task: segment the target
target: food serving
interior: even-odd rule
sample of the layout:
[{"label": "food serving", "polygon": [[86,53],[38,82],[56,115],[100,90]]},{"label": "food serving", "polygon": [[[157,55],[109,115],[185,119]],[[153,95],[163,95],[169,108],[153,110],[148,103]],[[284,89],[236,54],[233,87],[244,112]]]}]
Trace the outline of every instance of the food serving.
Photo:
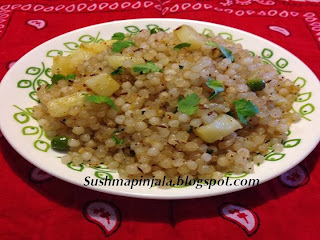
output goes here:
[{"label": "food serving", "polygon": [[271,148],[277,152],[283,150],[282,142],[286,139],[288,129],[292,123],[300,120],[301,115],[290,111],[299,91],[292,81],[278,74],[272,65],[263,63],[259,56],[254,56],[247,50],[243,49],[241,45],[217,36],[199,34],[190,26],[182,25],[170,33],[158,28],[143,30],[134,35],[115,33],[110,40],[97,43],[82,44],[75,52],[68,56],[58,56],[54,58],[52,69],[52,83],[41,85],[37,92],[40,103],[34,107],[33,115],[52,140],[52,148],[68,152],[61,159],[62,163],[85,164],[95,166],[103,163],[110,169],[116,169],[121,177],[142,177],[171,178],[184,177],[204,179],[208,178],[221,179],[225,172],[241,173],[254,171],[254,164],[262,164],[265,156]]}]

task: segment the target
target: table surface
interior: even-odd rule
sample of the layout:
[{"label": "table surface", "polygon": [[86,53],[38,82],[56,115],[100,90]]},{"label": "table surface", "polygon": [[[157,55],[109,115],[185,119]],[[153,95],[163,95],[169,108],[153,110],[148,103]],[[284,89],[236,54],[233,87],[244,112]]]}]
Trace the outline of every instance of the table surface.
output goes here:
[{"label": "table surface", "polygon": [[[106,239],[210,239],[248,239],[319,239],[318,234],[320,210],[319,204],[320,166],[317,162],[320,157],[320,145],[300,164],[291,171],[292,175],[284,185],[280,177],[253,188],[231,194],[201,199],[167,201],[134,199],[104,194],[75,186],[52,177],[36,168],[16,153],[0,133],[0,162],[2,167],[0,181],[2,192],[0,196],[0,239]],[[33,48],[51,38],[78,28],[108,21],[138,18],[179,18],[206,21],[230,26],[250,32],[272,41],[290,51],[303,61],[320,77],[320,0],[250,0],[154,1],[116,1],[106,0],[102,1],[56,0],[1,0],[0,8],[0,80],[17,60]],[[222,210],[232,207],[234,220],[230,219]],[[294,184],[303,177],[305,185],[301,186]],[[270,26],[279,27],[287,31],[275,31]],[[300,170],[306,172],[304,176],[294,174]]]}]

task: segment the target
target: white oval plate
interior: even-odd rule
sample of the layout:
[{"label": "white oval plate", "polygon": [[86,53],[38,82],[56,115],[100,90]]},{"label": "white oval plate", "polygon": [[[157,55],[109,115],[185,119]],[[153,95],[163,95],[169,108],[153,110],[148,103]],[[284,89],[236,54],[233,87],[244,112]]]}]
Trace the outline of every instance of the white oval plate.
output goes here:
[{"label": "white oval plate", "polygon": [[[302,120],[291,127],[291,133],[285,143],[284,151],[280,153],[273,152],[266,156],[267,161],[259,166],[255,166],[255,173],[241,176],[235,176],[231,174],[225,175],[230,177],[230,183],[239,178],[244,182],[250,179],[258,179],[262,183],[278,176],[301,162],[315,147],[319,141],[320,133],[318,122],[320,118],[320,89],[319,80],[309,68],[295,56],[279,46],[258,36],[236,29],[220,25],[197,21],[174,19],[138,19],[112,22],[92,26],[69,32],[46,42],[35,48],[19,60],[8,72],[1,83],[0,92],[0,106],[1,110],[0,123],[2,132],[11,145],[26,159],[39,168],[56,177],[71,183],[84,187],[86,176],[103,180],[106,176],[118,178],[118,173],[108,170],[104,165],[99,168],[92,168],[81,166],[63,165],[58,157],[62,155],[50,149],[49,141],[36,121],[30,115],[31,107],[37,104],[34,93],[39,84],[50,80],[50,67],[52,63],[52,57],[58,55],[68,55],[83,42],[96,42],[102,39],[110,39],[114,32],[128,32],[135,33],[142,29],[158,26],[166,30],[171,31],[182,24],[190,25],[200,32],[205,33],[212,31],[216,34],[242,44],[244,48],[251,50],[255,54],[260,55],[264,61],[274,65],[280,73],[294,81],[298,85],[302,87],[300,95],[292,108],[303,116]],[[91,189],[112,194],[132,197],[162,199],[179,199],[204,197],[224,194],[247,188],[250,186],[215,186],[211,188],[199,184],[198,189],[194,186],[178,188],[162,189],[157,187],[141,186],[130,187],[126,186],[86,186]]]}]

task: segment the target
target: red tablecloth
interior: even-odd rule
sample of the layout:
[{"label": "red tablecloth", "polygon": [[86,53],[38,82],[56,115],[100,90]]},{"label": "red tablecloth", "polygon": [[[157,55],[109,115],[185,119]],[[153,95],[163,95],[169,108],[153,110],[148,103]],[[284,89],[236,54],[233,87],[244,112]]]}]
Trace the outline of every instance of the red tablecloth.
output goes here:
[{"label": "red tablecloth", "polygon": [[[247,239],[250,235],[251,239],[319,239],[319,225],[320,208],[318,204],[320,200],[320,164],[316,164],[320,154],[320,146],[306,159],[283,178],[277,178],[259,186],[243,191],[221,196],[202,199],[188,200],[166,201],[131,199],[104,194],[78,187],[54,178],[40,171],[17,154],[0,133],[1,188],[0,203],[0,239],[102,239],[106,238],[117,239]],[[12,64],[27,52],[41,43],[65,32],[89,25],[121,19],[154,17],[196,19],[232,26],[256,34],[272,41],[292,52],[301,59],[320,77],[320,66],[319,62],[320,52],[320,0],[296,0],[276,1],[272,0],[160,1],[119,1],[37,0],[1,0],[0,8],[0,80]],[[270,26],[280,27],[288,31],[274,31]],[[97,215],[101,219],[97,223]],[[229,215],[224,214],[229,210]]]}]

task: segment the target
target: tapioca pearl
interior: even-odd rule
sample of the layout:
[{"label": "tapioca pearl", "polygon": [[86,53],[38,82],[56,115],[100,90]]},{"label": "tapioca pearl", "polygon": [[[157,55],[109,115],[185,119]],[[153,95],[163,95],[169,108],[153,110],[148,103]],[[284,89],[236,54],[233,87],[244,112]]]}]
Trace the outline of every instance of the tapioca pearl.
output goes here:
[{"label": "tapioca pearl", "polygon": [[83,163],[83,159],[80,157],[74,157],[73,156],[72,161],[75,165],[79,165]]},{"label": "tapioca pearl", "polygon": [[68,146],[73,147],[79,147],[81,144],[82,143],[78,140],[74,139],[69,139],[68,142]]},{"label": "tapioca pearl", "polygon": [[144,116],[149,119],[156,116],[157,114],[155,110],[148,109],[144,112]]},{"label": "tapioca pearl", "polygon": [[76,126],[78,127],[74,127],[72,130],[73,133],[77,135],[79,135],[83,134],[85,130],[84,127],[80,126]]},{"label": "tapioca pearl", "polygon": [[121,106],[125,104],[125,100],[121,97],[118,98],[114,100],[116,101],[114,101],[115,105],[120,107]]},{"label": "tapioca pearl", "polygon": [[152,117],[149,119],[149,123],[152,125],[159,125],[161,121],[162,120],[158,117]]},{"label": "tapioca pearl", "polygon": [[135,125],[135,129],[138,131],[142,131],[147,128],[147,124],[144,122],[137,122]]},{"label": "tapioca pearl", "polygon": [[188,122],[190,121],[190,116],[186,114],[180,114],[178,118],[178,120],[181,122],[185,122],[183,123]]},{"label": "tapioca pearl", "polygon": [[137,88],[141,88],[144,87],[145,84],[144,81],[140,80],[136,80],[134,84]]},{"label": "tapioca pearl", "polygon": [[123,90],[130,90],[130,89],[132,86],[132,84],[128,81],[123,83],[122,84],[121,86]]},{"label": "tapioca pearl", "polygon": [[131,109],[131,104],[127,103],[126,103],[121,106],[121,110],[125,112]]},{"label": "tapioca pearl", "polygon": [[88,147],[93,148],[97,146],[97,145],[95,141],[91,139],[92,140],[90,140],[84,144],[86,145],[84,146]]},{"label": "tapioca pearl", "polygon": [[185,144],[185,150],[188,151],[193,152],[191,151],[196,151],[198,148],[199,147],[197,143],[193,142],[189,142]]},{"label": "tapioca pearl", "polygon": [[186,162],[186,166],[191,170],[196,170],[198,166],[198,165],[195,161],[189,160]]},{"label": "tapioca pearl", "polygon": [[170,120],[168,123],[169,127],[175,128],[173,127],[179,127],[180,123],[178,120]]},{"label": "tapioca pearl", "polygon": [[215,170],[213,166],[205,165],[200,165],[202,166],[198,166],[197,171],[201,174],[203,175],[208,174],[213,174],[214,170]]},{"label": "tapioca pearl", "polygon": [[201,157],[201,159],[205,161],[206,162],[210,162],[212,158],[212,156],[210,154],[206,153],[204,153]]},{"label": "tapioca pearl", "polygon": [[196,119],[192,119],[190,122],[190,125],[193,127],[198,127],[202,124],[202,120],[199,118],[194,118]]},{"label": "tapioca pearl", "polygon": [[165,175],[165,172],[161,170],[159,170],[152,172],[152,173],[156,180],[157,179],[163,179]]},{"label": "tapioca pearl", "polygon": [[237,154],[241,156],[241,157],[248,158],[250,155],[250,151],[248,149],[244,148],[241,148],[237,150]]},{"label": "tapioca pearl", "polygon": [[84,159],[82,160],[89,161],[90,160],[92,156],[93,156],[91,152],[85,152],[81,154],[81,157]]},{"label": "tapioca pearl", "polygon": [[61,161],[63,164],[67,164],[71,162],[72,161],[72,157],[69,155],[63,155],[65,156],[61,157]]},{"label": "tapioca pearl", "polygon": [[152,169],[150,165],[148,164],[139,164],[138,167],[139,168],[144,172],[142,173],[149,173],[151,170]]},{"label": "tapioca pearl", "polygon": [[115,122],[118,124],[123,124],[125,119],[125,116],[123,115],[118,115],[117,117],[116,115]]},{"label": "tapioca pearl", "polygon": [[158,156],[160,152],[159,149],[158,149],[154,147],[150,148],[149,148],[147,152],[147,155],[150,156]]}]

